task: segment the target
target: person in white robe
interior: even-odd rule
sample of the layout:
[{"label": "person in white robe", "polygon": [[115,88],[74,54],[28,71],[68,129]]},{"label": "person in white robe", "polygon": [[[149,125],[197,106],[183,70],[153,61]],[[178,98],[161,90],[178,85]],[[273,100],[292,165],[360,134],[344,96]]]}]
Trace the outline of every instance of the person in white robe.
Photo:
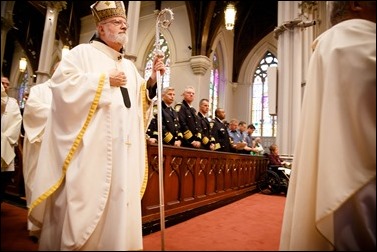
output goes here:
[{"label": "person in white robe", "polygon": [[[124,58],[123,49],[127,36],[126,14],[123,1],[98,1],[91,6],[97,29],[96,38],[87,44],[81,44],[73,48],[63,58],[51,79],[52,100],[50,113],[47,117],[47,121],[39,156],[32,193],[32,202],[29,209],[29,219],[41,229],[39,244],[39,250],[62,250],[123,251],[143,249],[141,199],[146,187],[147,175],[146,130],[153,111],[149,106],[156,93],[157,70],[163,75],[165,71],[165,66],[161,57],[155,56],[152,75],[147,81],[142,78],[133,62]],[[121,91],[121,87],[128,88]]]},{"label": "person in white robe", "polygon": [[285,251],[291,250],[306,251],[310,250],[319,251],[330,250],[365,251],[376,250],[376,81],[376,1],[356,1],[342,2],[334,1],[331,16],[332,27],[319,36],[313,43],[314,50],[309,63],[307,81],[303,100],[299,131],[294,153],[294,158],[284,213],[280,243],[280,250]]},{"label": "person in white robe", "polygon": [[[32,86],[30,90],[29,96],[25,105],[23,115],[24,134],[23,151],[23,172],[25,187],[25,195],[27,208],[31,203],[31,197],[33,185],[35,178],[35,172],[37,165],[39,154],[47,120],[47,116],[50,114],[52,96],[50,86],[51,84],[49,79],[46,82]],[[28,221],[27,227],[30,236],[38,238],[39,232],[39,228],[29,220]],[[53,74],[60,62],[58,62],[54,65]]]},{"label": "person in white robe", "polygon": [[[2,104],[4,101],[4,111],[1,116],[1,193],[1,201],[2,203],[5,193],[6,187],[13,175],[15,170],[15,166],[14,162],[16,155],[15,148],[18,144],[21,129],[22,117],[18,103],[16,99],[2,93]],[[9,88],[10,83],[8,77],[1,77],[2,85],[6,94]]]},{"label": "person in white robe", "polygon": [[1,85],[1,116],[2,116],[5,110],[6,105],[8,97],[7,92],[6,94],[5,89],[3,85]]}]

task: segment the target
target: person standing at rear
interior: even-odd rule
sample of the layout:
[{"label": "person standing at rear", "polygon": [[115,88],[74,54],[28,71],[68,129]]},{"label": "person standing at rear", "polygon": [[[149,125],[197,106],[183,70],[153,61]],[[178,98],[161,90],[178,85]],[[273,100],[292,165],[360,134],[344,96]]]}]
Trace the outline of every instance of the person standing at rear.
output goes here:
[{"label": "person standing at rear", "polygon": [[222,108],[217,108],[215,111],[215,119],[213,120],[214,124],[211,131],[213,136],[215,140],[215,148],[213,148],[217,151],[229,152],[231,151],[231,147],[232,141],[228,133],[228,127],[222,122],[225,120],[225,116],[226,114],[224,109]]},{"label": "person standing at rear", "polygon": [[195,94],[195,89],[190,86],[185,88],[183,95],[182,93],[183,99],[182,104],[180,109],[178,113],[179,115],[179,121],[181,125],[181,131],[183,134],[183,139],[182,146],[186,147],[195,148],[201,148],[202,134],[202,130],[199,117],[197,115],[195,108],[191,105],[194,100]]},{"label": "person standing at rear", "polygon": [[209,110],[209,103],[208,99],[202,98],[199,103],[199,107],[198,116],[200,120],[202,131],[202,148],[205,149],[214,150],[215,146],[215,140],[212,136],[211,131],[213,123],[211,119],[207,117],[207,114]]},{"label": "person standing at rear", "polygon": [[1,193],[1,202],[3,201],[5,194],[6,186],[10,183],[15,171],[15,163],[14,163],[16,155],[15,148],[18,144],[20,133],[22,121],[22,117],[18,103],[16,99],[12,97],[9,97],[8,92],[10,84],[8,77],[2,76],[1,81],[3,88],[4,92],[2,92],[2,102],[4,103],[2,107],[3,110],[1,116]]},{"label": "person standing at rear", "polygon": [[[161,105],[162,119],[162,138],[163,144],[166,144],[178,147],[180,148],[183,136],[180,130],[180,126],[178,113],[171,107],[175,99],[175,89],[169,86],[162,89],[161,95],[162,97]],[[156,144],[158,140],[158,126],[157,115],[155,115],[150,124],[147,131],[148,139],[148,143],[152,144]]]}]

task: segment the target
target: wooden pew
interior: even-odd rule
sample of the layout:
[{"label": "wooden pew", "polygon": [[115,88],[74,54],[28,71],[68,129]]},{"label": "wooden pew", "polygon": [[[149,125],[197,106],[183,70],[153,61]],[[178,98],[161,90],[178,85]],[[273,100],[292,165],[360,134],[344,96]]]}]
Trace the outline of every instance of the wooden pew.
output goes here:
[{"label": "wooden pew", "polygon": [[[178,214],[216,202],[234,197],[256,189],[256,184],[259,177],[267,168],[267,160],[264,156],[259,156],[202,150],[181,147],[167,146],[163,146],[163,160],[164,202],[165,216],[170,216]],[[148,161],[149,165],[147,186],[142,201],[142,206],[143,224],[160,219],[159,179],[158,150],[158,145],[148,145]]]},{"label": "wooden pew", "polygon": [[[243,194],[256,190],[256,183],[260,176],[267,168],[268,161],[265,157],[231,153],[202,150],[182,147],[166,146],[164,145],[163,149],[164,195],[164,215],[167,217],[185,213],[217,202],[231,199]],[[155,222],[160,219],[159,178],[158,155],[158,145],[148,145],[147,149],[148,159],[148,180],[146,189],[142,201],[142,212],[143,224]],[[15,170],[13,182],[7,186],[6,193],[23,201],[25,194],[24,182],[22,170],[22,143],[20,139],[19,144],[16,148]]]}]

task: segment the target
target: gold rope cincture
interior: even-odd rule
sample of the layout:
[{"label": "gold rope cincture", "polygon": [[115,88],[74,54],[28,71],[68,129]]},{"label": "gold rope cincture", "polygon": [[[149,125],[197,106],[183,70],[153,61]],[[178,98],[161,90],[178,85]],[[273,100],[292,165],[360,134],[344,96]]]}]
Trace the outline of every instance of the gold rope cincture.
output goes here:
[{"label": "gold rope cincture", "polygon": [[76,151],[93,116],[95,112],[99,102],[100,96],[102,92],[105,80],[105,74],[101,74],[99,82],[94,99],[91,105],[88,115],[84,124],[76,138],[64,162],[62,169],[63,173],[60,179],[49,189],[35,200],[31,205],[27,214],[30,215],[31,211],[44,200],[48,197],[55,191],[56,191],[62,183],[64,179],[69,165]]},{"label": "gold rope cincture", "polygon": [[[146,85],[144,82],[141,86],[140,90],[141,94],[142,106],[143,117],[142,122],[143,120],[143,126],[142,128],[145,133],[147,129],[147,127],[146,129],[148,122],[148,117],[147,113],[148,109],[148,104],[146,96],[147,96]],[[145,168],[144,175],[140,191],[140,197],[143,198],[146,188],[148,180],[148,157],[147,150],[146,141],[144,141],[144,158]]]}]

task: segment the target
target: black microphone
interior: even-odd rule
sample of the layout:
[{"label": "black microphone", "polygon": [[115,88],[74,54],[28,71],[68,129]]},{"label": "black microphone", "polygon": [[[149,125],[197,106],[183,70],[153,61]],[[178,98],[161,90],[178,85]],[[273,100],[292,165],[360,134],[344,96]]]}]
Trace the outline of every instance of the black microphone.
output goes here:
[{"label": "black microphone", "polygon": [[128,91],[128,89],[124,87],[120,87],[120,88],[123,98],[124,103],[127,108],[130,108],[131,107],[131,103]]}]

